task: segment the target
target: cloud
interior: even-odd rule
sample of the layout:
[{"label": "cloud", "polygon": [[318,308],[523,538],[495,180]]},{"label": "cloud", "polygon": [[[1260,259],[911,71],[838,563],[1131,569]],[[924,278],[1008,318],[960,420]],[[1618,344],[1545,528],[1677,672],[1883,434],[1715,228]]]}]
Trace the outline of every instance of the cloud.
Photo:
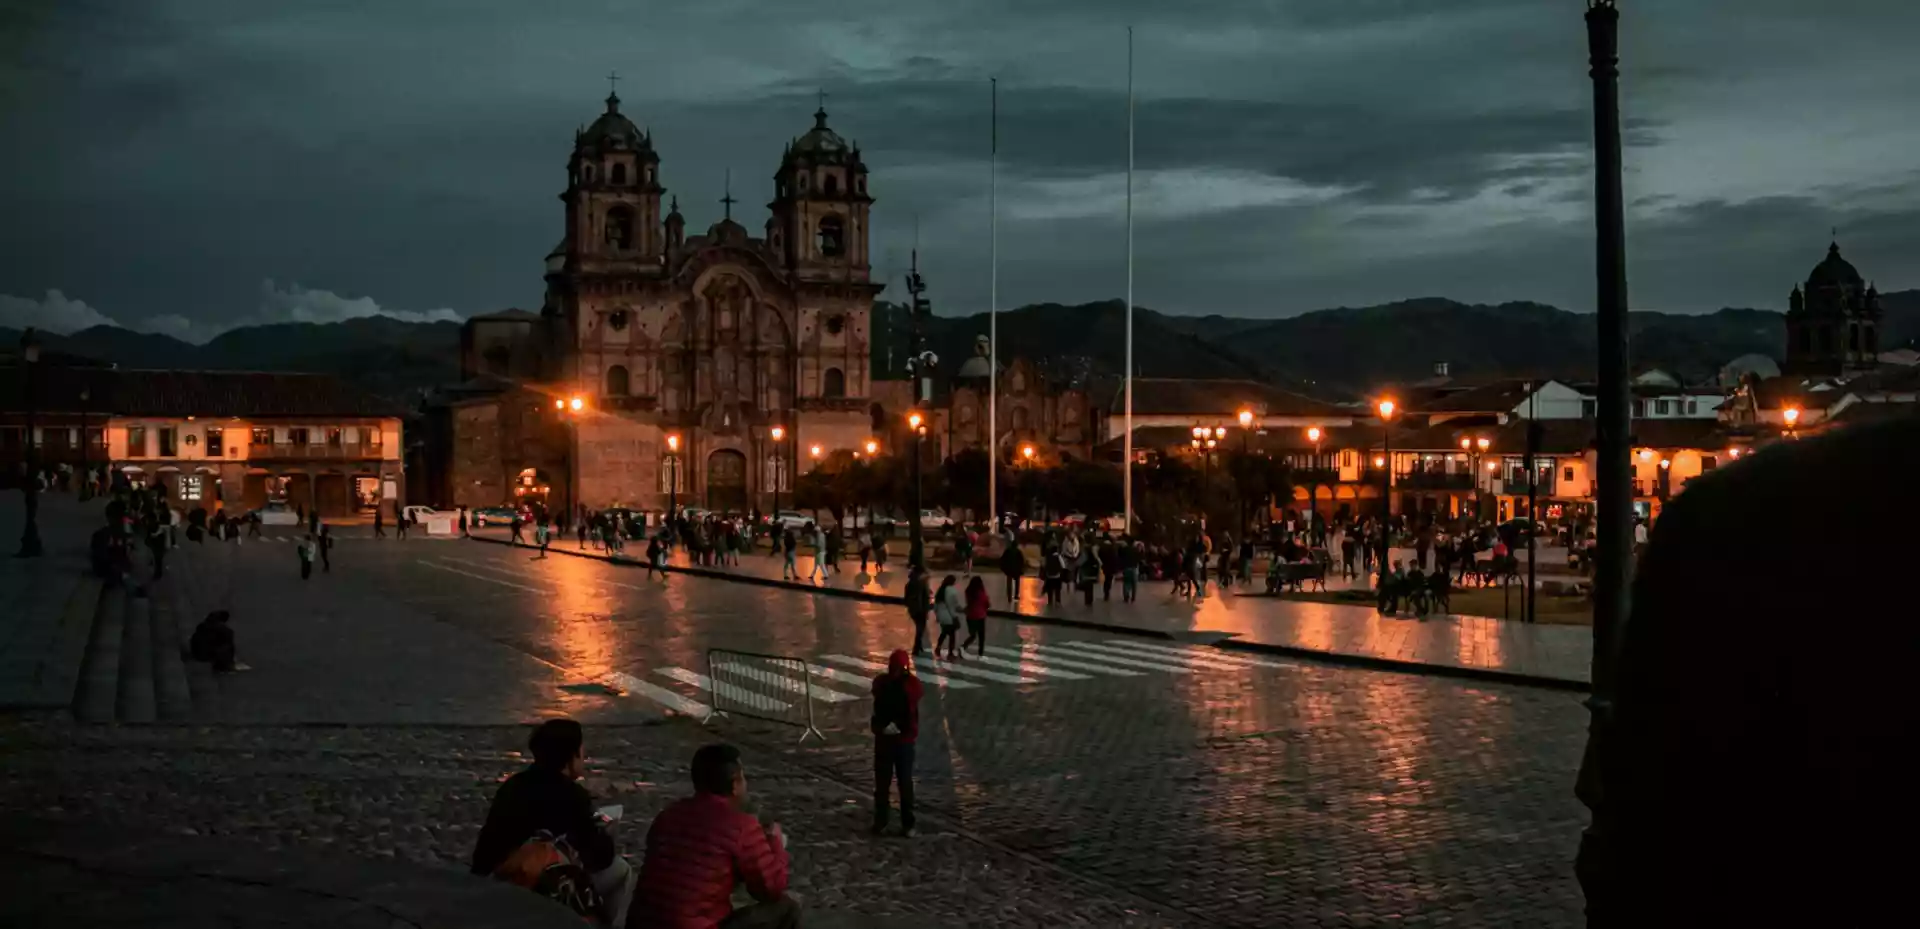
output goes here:
[{"label": "cloud", "polygon": [[119,325],[115,320],[101,313],[83,301],[71,299],[59,290],[49,290],[44,297],[38,300],[4,294],[0,294],[0,327],[19,329],[31,327],[59,334],[67,334],[98,325]]},{"label": "cloud", "polygon": [[227,327],[295,322],[326,324],[361,318],[381,316],[408,322],[460,322],[464,317],[448,308],[428,310],[399,310],[382,307],[370,297],[344,297],[332,291],[308,288],[293,282],[282,290],[272,279],[261,282],[259,307],[253,314]]}]

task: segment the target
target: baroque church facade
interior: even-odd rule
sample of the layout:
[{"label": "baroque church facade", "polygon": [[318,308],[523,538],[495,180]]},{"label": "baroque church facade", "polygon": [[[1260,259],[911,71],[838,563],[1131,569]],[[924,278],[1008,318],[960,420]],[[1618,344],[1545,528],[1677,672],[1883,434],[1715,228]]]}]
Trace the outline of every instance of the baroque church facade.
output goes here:
[{"label": "baroque church facade", "polygon": [[462,330],[463,384],[444,393],[429,441],[441,448],[431,476],[441,505],[489,506],[533,494],[552,508],[622,506],[664,510],[671,491],[678,504],[741,511],[770,505],[774,491],[788,492],[809,448],[857,448],[871,436],[870,325],[873,301],[884,285],[871,278],[869,255],[871,197],[859,149],[830,128],[824,107],[813,114],[813,127],[787,144],[773,176],[774,194],[758,236],[734,219],[730,189],[719,222],[692,236],[676,199],[669,199],[651,136],[620,111],[618,95],[608,95],[605,111],[575,135],[563,193],[565,234],[546,259],[544,304],[537,314],[517,309],[472,318]]}]

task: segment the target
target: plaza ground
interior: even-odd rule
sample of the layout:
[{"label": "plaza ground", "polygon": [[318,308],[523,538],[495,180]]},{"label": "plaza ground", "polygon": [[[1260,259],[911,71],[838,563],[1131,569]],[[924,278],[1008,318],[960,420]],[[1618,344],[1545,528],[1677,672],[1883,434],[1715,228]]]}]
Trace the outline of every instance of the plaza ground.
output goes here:
[{"label": "plaza ground", "polygon": [[[1570,865],[1584,815],[1570,791],[1586,720],[1576,693],[1344,667],[1051,624],[990,620],[990,662],[930,665],[919,749],[921,832],[913,841],[867,837],[870,754],[862,663],[911,642],[912,630],[897,605],[685,575],[660,582],[631,567],[479,543],[420,539],[342,541],[329,571],[302,583],[291,544],[183,545],[160,594],[184,613],[231,608],[248,673],[196,680],[189,716],[170,726],[78,726],[56,712],[16,714],[7,721],[4,813],[83,827],[210,837],[251,848],[317,849],[461,868],[494,784],[521,765],[526,722],[564,712],[588,723],[595,796],[627,805],[622,846],[634,854],[652,812],[687,791],[684,768],[694,746],[718,738],[744,746],[758,811],[785,823],[793,839],[796,891],[820,911],[909,920],[911,924],[1000,926],[1575,925],[1581,903]],[[758,715],[801,720],[809,701],[787,665],[750,656],[712,655],[710,649],[793,656],[813,666],[814,718],[826,737],[798,742],[799,728],[735,713],[704,727],[696,718],[713,696]]]}]

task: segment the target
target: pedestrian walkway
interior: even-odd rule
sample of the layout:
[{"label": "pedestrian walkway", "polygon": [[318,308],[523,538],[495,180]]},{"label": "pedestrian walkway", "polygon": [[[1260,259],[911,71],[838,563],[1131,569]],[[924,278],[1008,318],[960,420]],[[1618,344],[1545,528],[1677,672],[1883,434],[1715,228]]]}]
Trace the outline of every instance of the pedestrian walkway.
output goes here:
[{"label": "pedestrian walkway", "polygon": [[102,524],[102,502],[80,503],[72,494],[50,493],[40,494],[37,524],[44,554],[37,558],[12,558],[24,530],[25,508],[22,494],[10,490],[0,497],[0,588],[0,648],[0,707],[46,709],[64,707],[70,702],[100,596],[101,582],[89,575],[88,542],[92,531]]},{"label": "pedestrian walkway", "polygon": [[[1172,596],[1169,582],[1142,584],[1136,604],[1121,603],[1118,582],[1109,601],[1098,588],[1091,606],[1074,590],[1062,605],[1045,604],[1037,577],[1022,579],[1011,607],[1005,601],[1005,578],[997,573],[983,573],[997,615],[1211,644],[1237,650],[1270,651],[1379,667],[1581,689],[1587,686],[1592,653],[1591,630],[1586,627],[1520,623],[1485,617],[1459,616],[1423,619],[1383,617],[1370,607],[1244,596],[1210,587],[1210,595],[1194,602]],[[823,583],[782,580],[782,560],[760,553],[743,555],[738,566],[693,569],[679,551],[671,561],[677,571],[874,599],[899,599],[905,590],[905,564],[890,562],[886,572],[877,576],[858,573],[858,562],[845,563]],[[554,553],[606,559],[605,554],[569,541],[552,547]],[[474,532],[476,539],[504,544],[508,533],[490,528]],[[813,556],[803,552],[795,563],[804,575],[813,566]],[[630,545],[625,561],[637,564],[641,553]],[[937,587],[942,574],[930,578]]]},{"label": "pedestrian walkway", "polygon": [[[929,686],[951,691],[1038,686],[1070,686],[1110,678],[1138,678],[1224,672],[1261,673],[1296,667],[1287,661],[1195,645],[1144,642],[1136,638],[1113,638],[1105,640],[1022,643],[1021,647],[986,646],[984,656],[969,651],[958,660],[916,659],[915,673]],[[863,655],[824,653],[808,657],[803,671],[792,662],[741,656],[716,662],[710,670],[665,666],[649,669],[657,684],[625,671],[608,674],[598,682],[623,695],[648,700],[669,711],[704,718],[716,695],[723,709],[737,706],[763,713],[785,713],[810,699],[826,707],[855,703],[865,704],[873,677],[888,670],[886,653],[874,652]]]}]

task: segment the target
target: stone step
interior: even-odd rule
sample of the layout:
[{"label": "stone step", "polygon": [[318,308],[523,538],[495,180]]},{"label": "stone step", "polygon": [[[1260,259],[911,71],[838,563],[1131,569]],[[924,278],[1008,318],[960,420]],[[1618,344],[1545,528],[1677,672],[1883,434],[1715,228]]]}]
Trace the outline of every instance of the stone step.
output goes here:
[{"label": "stone step", "polygon": [[208,663],[192,661],[189,650],[193,631],[211,609],[205,587],[205,578],[209,571],[208,560],[215,555],[204,546],[187,543],[176,553],[182,555],[170,572],[168,590],[175,627],[175,635],[191,697],[193,718],[217,718],[220,689],[219,679]]},{"label": "stone step", "polygon": [[80,577],[62,613],[51,651],[45,660],[39,682],[42,704],[49,706],[71,706],[75,698],[85,657],[104,595],[104,584],[100,578],[88,574]]},{"label": "stone step", "polygon": [[147,596],[135,596],[130,593],[126,596],[115,715],[120,722],[151,723],[157,720],[157,703],[152,652],[152,602]]},{"label": "stone step", "polygon": [[177,577],[170,576],[158,584],[159,589],[150,603],[153,674],[158,719],[165,721],[181,721],[194,717],[194,705],[178,621],[174,592],[179,585]]},{"label": "stone step", "polygon": [[114,721],[121,662],[121,651],[124,634],[126,594],[121,588],[105,589],[98,600],[90,637],[82,664],[73,704],[75,716],[82,722],[105,723]]}]

